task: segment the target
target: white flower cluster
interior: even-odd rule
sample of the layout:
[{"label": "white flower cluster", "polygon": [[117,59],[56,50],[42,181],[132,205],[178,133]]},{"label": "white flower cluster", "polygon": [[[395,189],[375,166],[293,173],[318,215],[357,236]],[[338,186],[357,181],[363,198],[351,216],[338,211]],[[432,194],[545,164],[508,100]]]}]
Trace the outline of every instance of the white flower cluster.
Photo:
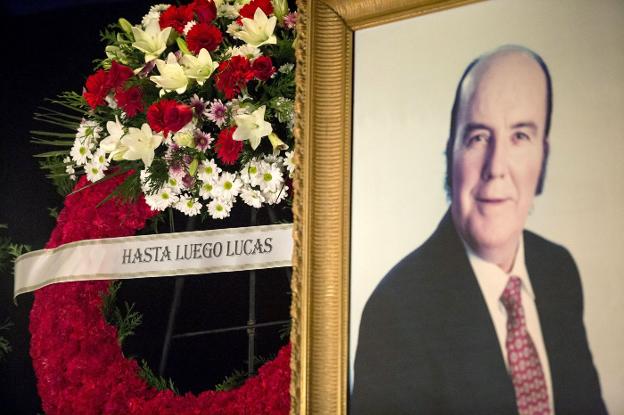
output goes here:
[{"label": "white flower cluster", "polygon": [[222,171],[214,159],[203,161],[198,167],[195,177],[190,179],[185,174],[183,170],[178,171],[171,169],[166,183],[156,192],[152,192],[149,186],[149,174],[146,169],[141,172],[142,189],[145,195],[145,200],[151,209],[159,211],[172,207],[189,216],[193,216],[199,214],[205,205],[209,215],[215,219],[228,218],[238,196],[248,205],[259,209],[264,204],[272,205],[280,203],[287,197],[289,188],[285,183],[285,175],[289,175],[293,168],[292,163],[292,152],[286,153],[286,157],[276,156],[264,156],[254,159],[247,163],[241,171],[232,173]]},{"label": "white flower cluster", "polygon": [[109,162],[103,150],[98,149],[94,152],[97,143],[101,135],[102,127],[95,121],[83,119],[79,126],[74,143],[70,151],[71,158],[68,157],[63,160],[66,167],[66,173],[75,181],[75,167],[83,167],[88,179],[94,182],[104,177],[104,171],[108,168]]}]

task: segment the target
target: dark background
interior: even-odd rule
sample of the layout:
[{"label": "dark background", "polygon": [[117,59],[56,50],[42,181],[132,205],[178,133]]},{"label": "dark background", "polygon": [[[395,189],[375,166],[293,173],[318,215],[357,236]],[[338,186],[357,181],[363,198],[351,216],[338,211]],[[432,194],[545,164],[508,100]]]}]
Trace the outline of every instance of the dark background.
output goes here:
[{"label": "dark background", "polygon": [[[104,45],[100,42],[99,31],[122,16],[134,24],[157,2],[101,0],[26,1],[11,0],[0,3],[2,54],[0,69],[1,102],[0,117],[0,224],[7,224],[10,229],[0,231],[15,242],[30,244],[33,249],[42,249],[54,226],[54,219],[49,216],[47,208],[62,208],[62,200],[31,155],[48,150],[30,143],[29,131],[41,127],[33,122],[32,114],[45,98],[51,98],[66,90],[81,91],[87,76],[93,72],[92,59],[104,57]],[[33,294],[21,295],[17,307],[12,302],[13,280],[10,270],[0,275],[0,323],[9,317],[14,325],[9,331],[0,333],[9,340],[13,350],[0,364],[0,412],[4,414],[34,414],[42,412],[29,353],[28,317],[33,299]],[[166,377],[171,377],[180,392],[196,392],[213,387],[236,370],[246,370],[247,352],[247,334],[245,329],[224,334],[214,334],[173,341]],[[248,273],[233,273],[186,277],[175,333],[243,325],[248,321]],[[152,369],[157,372],[168,313],[173,291],[174,278],[124,281],[119,299],[136,303],[136,309],[143,314],[143,322],[136,334],[125,341],[124,350],[126,356],[147,360]],[[289,272],[284,269],[257,271],[256,317],[258,323],[289,319]],[[271,358],[287,340],[279,337],[284,326],[257,329],[256,356]],[[209,221],[197,227],[207,229],[249,225],[250,211],[240,202],[227,221]],[[258,216],[258,224],[269,223],[268,213],[261,211]],[[290,219],[288,210],[277,210],[279,218]],[[177,229],[183,229],[184,218],[180,217]]]}]

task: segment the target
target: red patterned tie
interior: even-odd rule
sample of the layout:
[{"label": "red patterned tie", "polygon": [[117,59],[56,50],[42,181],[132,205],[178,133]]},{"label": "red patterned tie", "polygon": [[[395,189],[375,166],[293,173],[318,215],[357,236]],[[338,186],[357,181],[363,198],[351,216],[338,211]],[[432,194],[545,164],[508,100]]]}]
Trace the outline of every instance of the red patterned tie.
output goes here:
[{"label": "red patterned tie", "polygon": [[501,296],[501,300],[507,311],[507,330],[506,347],[510,373],[515,391],[519,415],[551,415],[545,378],[535,346],[526,328],[525,317],[521,302],[521,279],[515,276],[511,276]]}]

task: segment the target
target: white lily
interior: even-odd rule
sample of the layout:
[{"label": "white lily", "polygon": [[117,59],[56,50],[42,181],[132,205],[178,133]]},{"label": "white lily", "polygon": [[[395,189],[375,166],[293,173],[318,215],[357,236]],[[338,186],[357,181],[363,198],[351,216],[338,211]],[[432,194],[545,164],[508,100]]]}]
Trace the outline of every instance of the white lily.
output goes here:
[{"label": "white lily", "polygon": [[115,121],[108,121],[106,125],[107,130],[109,135],[100,142],[100,148],[107,153],[111,153],[112,158],[114,152],[118,149],[121,139],[125,133],[123,127],[123,126],[119,120],[118,116],[115,116]]},{"label": "white lily", "polygon": [[180,59],[180,63],[184,66],[184,73],[187,78],[194,79],[201,87],[219,65],[217,62],[213,62],[209,53],[205,48],[202,48],[197,57],[190,54],[186,54]]},{"label": "white lily", "polygon": [[160,60],[156,60],[156,65],[160,74],[161,75],[150,76],[150,80],[157,84],[161,89],[160,94],[161,96],[168,92],[175,90],[179,95],[185,92],[188,85],[188,79],[182,67],[179,63],[174,53],[169,53],[166,61]]},{"label": "white lily", "polygon": [[262,137],[267,136],[272,132],[272,127],[270,123],[264,120],[266,106],[261,106],[250,114],[242,114],[234,116],[234,118],[237,128],[234,132],[232,138],[235,140],[240,141],[249,140],[252,147],[255,150],[260,143]]},{"label": "white lily", "polygon": [[277,21],[275,16],[268,18],[261,8],[257,8],[253,19],[245,18],[242,19],[243,28],[233,34],[234,37],[242,40],[248,44],[257,47],[267,44],[276,44],[277,42],[276,36],[273,34]]},{"label": "white lily", "polygon": [[167,41],[170,35],[172,28],[168,27],[161,31],[158,21],[155,21],[150,21],[144,30],[143,30],[137,26],[132,26],[132,32],[135,40],[132,44],[133,47],[145,53],[145,62],[158,58],[166,48]]},{"label": "white lily", "polygon": [[128,147],[123,155],[123,159],[128,160],[136,160],[141,159],[146,167],[150,166],[154,158],[154,150],[161,144],[163,137],[160,133],[154,134],[150,126],[145,122],[140,129],[134,127],[130,127],[128,132],[125,136],[121,138],[121,144]]}]

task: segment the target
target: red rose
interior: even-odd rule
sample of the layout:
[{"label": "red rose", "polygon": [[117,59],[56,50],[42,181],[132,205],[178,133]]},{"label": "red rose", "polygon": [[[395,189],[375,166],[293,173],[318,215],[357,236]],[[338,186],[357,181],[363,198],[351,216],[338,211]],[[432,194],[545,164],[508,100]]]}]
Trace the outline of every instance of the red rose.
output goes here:
[{"label": "red rose", "polygon": [[199,22],[210,23],[216,18],[217,12],[216,7],[213,1],[209,0],[195,0],[191,5],[196,15]]},{"label": "red rose", "polygon": [[102,68],[95,73],[89,76],[86,81],[85,88],[86,89],[83,93],[83,95],[90,107],[94,109],[98,106],[106,104],[104,99],[109,91],[107,83],[108,81],[108,74]]},{"label": "red rose", "polygon": [[193,114],[191,107],[173,100],[164,99],[150,106],[147,112],[147,119],[150,126],[156,132],[162,132],[166,138],[169,132],[176,132],[191,121]]},{"label": "red rose", "polygon": [[134,75],[133,71],[130,67],[120,64],[113,60],[111,67],[108,73],[107,85],[109,89],[115,89],[123,85],[128,79]]},{"label": "red rose", "polygon": [[134,117],[139,113],[143,111],[144,107],[142,96],[142,92],[141,87],[136,86],[126,89],[122,87],[116,90],[115,99],[119,107],[130,117]]},{"label": "red rose", "polygon": [[268,80],[277,70],[273,67],[271,58],[266,56],[260,56],[254,60],[252,64],[252,68],[254,72],[254,76],[258,79],[264,81]]},{"label": "red rose", "polygon": [[218,90],[224,94],[227,99],[232,99],[239,94],[242,88],[246,87],[248,81],[252,80],[254,77],[254,72],[252,69],[248,59],[241,56],[234,56],[229,60],[221,63],[217,70],[217,74],[215,76],[215,85]]},{"label": "red rose", "polygon": [[188,47],[193,53],[198,54],[202,48],[203,48],[209,51],[213,51],[218,48],[222,40],[222,35],[219,29],[214,25],[206,23],[198,23],[193,26],[186,37]]},{"label": "red rose", "polygon": [[265,15],[269,16],[273,11],[273,7],[270,0],[253,0],[248,4],[244,6],[240,9],[239,13],[242,18],[248,18],[253,19],[256,9],[258,8],[262,9]]},{"label": "red rose", "polygon": [[219,159],[225,164],[230,165],[236,162],[243,148],[243,142],[232,139],[232,136],[237,127],[229,127],[220,132],[215,146]]},{"label": "red rose", "polygon": [[161,13],[159,22],[161,30],[170,27],[174,28],[178,33],[183,33],[184,28],[189,21],[193,20],[193,9],[190,5],[177,7],[172,5],[165,10]]}]

